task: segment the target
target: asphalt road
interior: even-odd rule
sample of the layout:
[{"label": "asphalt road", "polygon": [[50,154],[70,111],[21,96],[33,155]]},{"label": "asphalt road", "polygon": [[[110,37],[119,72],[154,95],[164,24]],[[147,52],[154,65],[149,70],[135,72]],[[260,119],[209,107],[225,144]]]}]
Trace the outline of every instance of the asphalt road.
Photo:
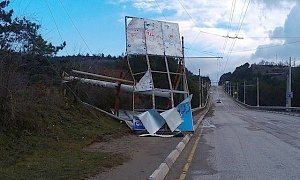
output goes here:
[{"label": "asphalt road", "polygon": [[[202,134],[190,167],[187,173],[186,179],[231,179],[290,179],[300,179],[300,118],[292,116],[265,112],[261,112],[245,109],[236,103],[226,94],[221,89],[221,87],[212,87],[213,94],[214,110],[213,115],[204,120]],[[174,174],[166,178],[169,179],[174,178]],[[221,100],[221,103],[216,103],[217,98]]]}]

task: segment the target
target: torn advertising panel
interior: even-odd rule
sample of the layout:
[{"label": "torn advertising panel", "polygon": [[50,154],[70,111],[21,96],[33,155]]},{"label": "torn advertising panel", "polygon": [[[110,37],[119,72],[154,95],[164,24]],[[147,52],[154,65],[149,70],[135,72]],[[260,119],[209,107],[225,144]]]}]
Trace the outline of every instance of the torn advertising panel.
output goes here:
[{"label": "torn advertising panel", "polygon": [[179,104],[177,105],[177,109],[180,114],[181,117],[183,121],[179,126],[178,129],[180,131],[194,131],[193,125],[193,121],[191,107],[191,103],[192,95],[191,95]]},{"label": "torn advertising panel", "polygon": [[163,55],[164,53],[164,44],[162,34],[162,30],[161,23],[158,21],[149,20],[145,20],[145,28],[146,46],[146,50],[148,54]]},{"label": "torn advertising panel", "polygon": [[177,108],[174,108],[170,109],[161,113],[160,115],[164,118],[168,126],[172,132],[180,125],[183,121],[178,111],[177,112]]},{"label": "torn advertising panel", "polygon": [[146,129],[150,134],[153,134],[157,132],[166,122],[164,118],[154,109],[152,109],[138,115],[137,116],[142,122],[142,123]]},{"label": "torn advertising panel", "polygon": [[182,57],[183,55],[182,51],[181,40],[179,32],[179,27],[177,23],[173,23],[146,19],[134,17],[125,17],[126,21],[126,54],[137,55],[135,54],[143,55],[147,54],[156,55],[162,55],[178,57]]},{"label": "torn advertising panel", "polygon": [[135,86],[135,91],[139,91],[139,92],[152,90],[153,88],[152,78],[151,74],[149,70],[147,70],[147,71],[144,75]]},{"label": "torn advertising panel", "polygon": [[182,57],[183,56],[182,51],[181,41],[180,37],[178,24],[176,23],[162,22],[162,28],[163,36],[165,51],[165,55],[170,56]]},{"label": "torn advertising panel", "polygon": [[126,28],[126,44],[127,54],[146,54],[145,38],[144,27],[144,21],[138,18],[132,18],[130,22],[128,22],[128,24]]}]

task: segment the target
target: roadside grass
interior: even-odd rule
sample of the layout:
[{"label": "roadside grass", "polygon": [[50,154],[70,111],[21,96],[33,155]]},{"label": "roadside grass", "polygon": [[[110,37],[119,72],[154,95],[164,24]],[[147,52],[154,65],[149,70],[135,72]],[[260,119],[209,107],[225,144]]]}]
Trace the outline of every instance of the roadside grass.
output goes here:
[{"label": "roadside grass", "polygon": [[129,158],[121,154],[117,154],[104,152],[88,152],[83,150],[85,147],[94,142],[108,141],[112,138],[117,138],[129,133],[128,127],[94,110],[85,107],[79,103],[71,105],[65,104],[56,105],[34,104],[19,105],[24,107],[19,110],[18,115],[22,118],[34,123],[38,130],[13,130],[6,132],[0,134],[0,179],[80,179],[85,178],[105,170],[106,168],[110,168],[121,164]]}]

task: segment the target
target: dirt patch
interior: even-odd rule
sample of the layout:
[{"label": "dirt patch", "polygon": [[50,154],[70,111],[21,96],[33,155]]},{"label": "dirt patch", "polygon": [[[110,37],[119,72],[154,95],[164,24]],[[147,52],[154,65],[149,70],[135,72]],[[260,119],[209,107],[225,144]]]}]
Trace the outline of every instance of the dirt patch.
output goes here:
[{"label": "dirt patch", "polygon": [[135,152],[136,152],[140,139],[141,138],[135,135],[128,134],[128,135],[123,136],[123,137],[111,139],[101,142],[95,142],[88,146],[89,147],[84,148],[84,151],[91,152],[109,152],[117,154],[122,154],[128,157],[132,157],[134,151]]}]

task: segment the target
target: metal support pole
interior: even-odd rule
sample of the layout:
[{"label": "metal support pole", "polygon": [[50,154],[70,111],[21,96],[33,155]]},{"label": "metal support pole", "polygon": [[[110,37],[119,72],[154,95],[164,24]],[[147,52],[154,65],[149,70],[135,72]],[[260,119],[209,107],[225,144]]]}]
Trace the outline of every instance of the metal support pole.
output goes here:
[{"label": "metal support pole", "polygon": [[237,81],[237,89],[236,93],[237,91],[237,96],[236,97],[238,101],[239,91],[239,85]]},{"label": "metal support pole", "polygon": [[229,82],[228,81],[226,87],[226,91],[229,95]]},{"label": "metal support pole", "polygon": [[[185,64],[184,49],[184,38],[182,35],[182,56],[183,54],[182,60],[183,66],[182,64],[183,68],[183,75],[184,73],[183,78],[183,87],[184,85],[183,89],[184,91],[189,92],[188,90],[188,85],[186,73]],[[186,99],[189,95],[189,93],[188,94],[184,94],[184,99]]]},{"label": "metal support pole", "polygon": [[203,107],[202,106],[201,100],[202,102],[201,95],[201,77],[200,68],[199,71],[199,107]]},{"label": "metal support pole", "polygon": [[174,107],[174,97],[173,88],[170,75],[169,67],[167,59],[168,58],[164,55],[165,62],[167,73],[167,75],[169,83],[169,87],[171,91],[171,103],[173,109]]},{"label": "metal support pole", "polygon": [[286,98],[287,100],[286,107],[289,108],[291,107],[292,91],[291,86],[291,82],[292,84],[291,79],[291,56],[289,59],[289,69],[288,73],[287,86],[287,91]]},{"label": "metal support pole", "polygon": [[232,97],[232,88],[231,90],[232,86],[231,82],[229,82],[229,83],[229,93]]},{"label": "metal support pole", "polygon": [[[147,41],[146,35],[144,32],[144,36],[145,40],[144,42],[146,49],[146,58],[149,74],[150,72],[152,87],[152,108],[155,109],[155,95],[153,89],[154,91],[154,86],[152,73],[151,70],[150,61],[148,55],[147,44],[146,39]],[[146,24],[144,21],[144,29],[146,29]]]},{"label": "metal support pole", "polygon": [[257,107],[259,107],[260,103],[260,99],[259,86],[259,79],[257,76]]},{"label": "metal support pole", "polygon": [[246,103],[246,88],[245,79],[244,82],[244,98],[243,101],[245,105]]},{"label": "metal support pole", "polygon": [[201,107],[203,107],[204,106],[203,101],[203,97],[204,87],[203,89],[204,85],[204,81],[203,80],[205,79],[201,78]]}]

